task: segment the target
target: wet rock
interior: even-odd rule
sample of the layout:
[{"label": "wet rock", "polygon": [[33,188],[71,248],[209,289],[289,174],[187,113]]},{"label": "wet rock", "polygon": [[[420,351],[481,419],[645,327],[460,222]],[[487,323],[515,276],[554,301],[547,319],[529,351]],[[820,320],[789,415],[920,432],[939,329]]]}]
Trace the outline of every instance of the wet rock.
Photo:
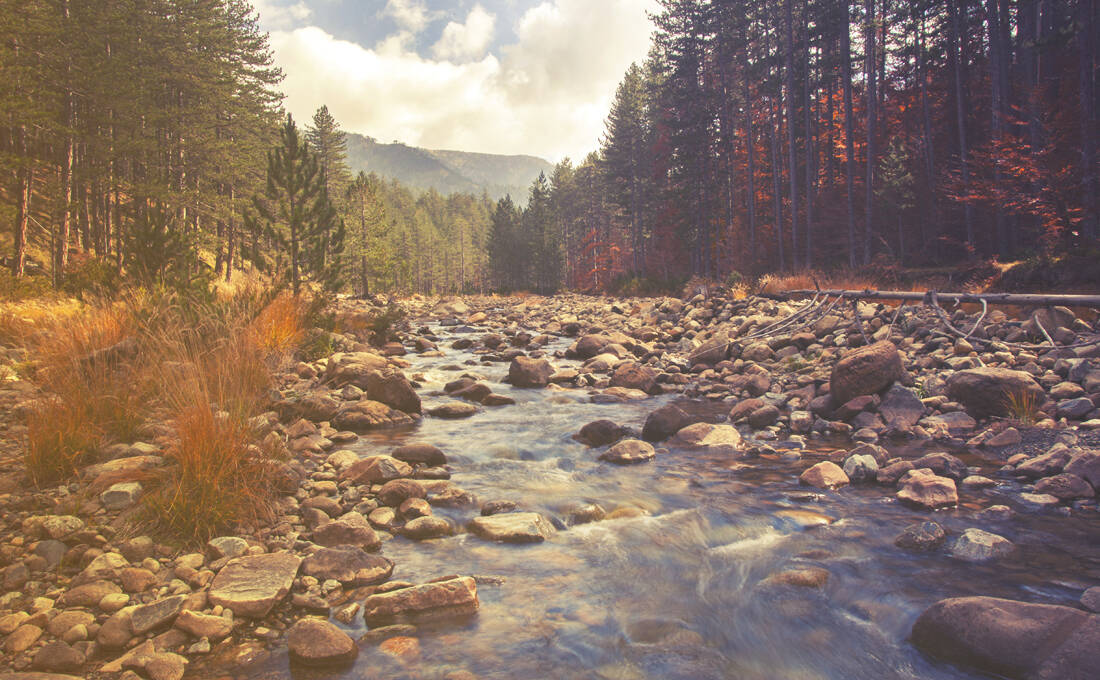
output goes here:
[{"label": "wet rock", "polygon": [[176,628],[184,631],[197,638],[207,638],[213,641],[217,641],[226,638],[232,631],[233,624],[230,619],[220,616],[208,615],[184,609],[177,617],[174,624]]},{"label": "wet rock", "polygon": [[426,498],[427,494],[424,486],[412,480],[404,479],[399,479],[388,482],[382,486],[378,493],[378,498],[384,505],[395,508],[399,507],[405,501],[410,498]]},{"label": "wet rock", "polygon": [[619,442],[600,455],[598,459],[617,464],[630,464],[644,462],[655,459],[656,453],[652,445],[646,442],[634,439],[628,439]]},{"label": "wet rock", "polygon": [[421,400],[408,380],[400,371],[380,371],[367,374],[366,391],[368,399],[376,401],[403,412],[408,413],[421,413]]},{"label": "wet rock", "polygon": [[425,540],[450,536],[454,534],[454,528],[448,520],[442,517],[426,516],[421,516],[408,521],[400,531],[401,535],[414,540]]},{"label": "wet rock", "polygon": [[950,454],[943,452],[938,452],[925,455],[912,461],[915,469],[927,468],[939,475],[959,480],[968,475],[967,465],[961,460]]},{"label": "wet rock", "polygon": [[392,408],[380,402],[365,399],[344,405],[332,420],[333,427],[354,432],[364,432],[373,430],[414,424],[414,420],[404,412]]},{"label": "wet rock", "polygon": [[436,446],[425,443],[410,443],[397,448],[389,454],[394,458],[409,464],[433,467],[445,465],[447,461],[445,454]]},{"label": "wet rock", "polygon": [[1054,496],[1060,500],[1065,501],[1086,498],[1092,498],[1095,494],[1092,486],[1082,478],[1072,473],[1061,473],[1038,481],[1035,486],[1035,492],[1041,494],[1048,494]]},{"label": "wet rock", "polygon": [[314,618],[304,618],[297,621],[288,631],[286,640],[290,661],[309,666],[329,666],[349,664],[358,656],[358,648],[353,639],[337,627],[325,620]]},{"label": "wet rock", "polygon": [[301,565],[301,574],[311,576],[321,581],[335,580],[347,587],[358,587],[378,584],[384,582],[392,575],[394,563],[385,557],[370,554],[356,546],[343,545],[329,548],[322,547],[304,558]]},{"label": "wet rock", "polygon": [[571,508],[568,513],[570,524],[577,525],[599,521],[605,518],[607,513],[599,504],[591,503]]},{"label": "wet rock", "polygon": [[862,482],[867,483],[876,481],[879,466],[874,456],[863,454],[855,454],[848,457],[845,461],[843,467],[843,471],[847,476],[851,482],[856,483]]},{"label": "wet rock", "polygon": [[579,432],[573,435],[574,439],[591,448],[601,447],[619,440],[624,436],[624,429],[613,421],[607,420],[598,420],[589,423],[582,427]]},{"label": "wet rock", "polygon": [[428,414],[437,418],[452,419],[458,419],[470,417],[477,413],[478,409],[475,405],[464,402],[449,402],[434,407],[428,410]]},{"label": "wet rock", "polygon": [[549,384],[550,377],[554,371],[549,361],[545,359],[534,359],[524,356],[517,356],[512,361],[509,367],[508,380],[514,387],[533,388],[544,387]]},{"label": "wet rock", "polygon": [[657,382],[657,373],[650,367],[632,362],[623,362],[614,369],[610,379],[610,386],[639,390],[648,394],[652,394],[660,391]]},{"label": "wet rock", "polygon": [[373,627],[381,624],[468,615],[476,612],[479,606],[476,583],[472,577],[457,577],[452,579],[430,583],[372,595],[363,604],[364,617],[369,626]]},{"label": "wet rock", "polygon": [[1093,612],[1100,612],[1100,586],[1095,586],[1085,590],[1080,599],[1082,605],[1087,609]]},{"label": "wet rock", "polygon": [[188,596],[182,594],[159,600],[155,602],[135,607],[131,610],[130,615],[131,630],[136,635],[144,635],[150,632],[170,626],[183,608],[187,601]]},{"label": "wet rock", "polygon": [[506,513],[477,517],[469,522],[467,529],[473,534],[487,540],[509,543],[526,543],[541,542],[552,536],[555,532],[554,528],[541,514],[533,512]]},{"label": "wet rock", "polygon": [[517,504],[513,501],[507,500],[496,500],[490,501],[483,504],[480,509],[481,516],[488,516],[503,513],[512,512],[517,508]]},{"label": "wet rock", "polygon": [[913,390],[904,386],[895,384],[884,395],[878,411],[887,427],[899,430],[906,430],[916,425],[923,415],[925,407]]},{"label": "wet rock", "polygon": [[900,354],[894,344],[888,341],[884,341],[851,351],[840,360],[833,369],[830,379],[830,393],[834,404],[844,404],[856,396],[875,394],[890,386],[894,381],[901,380],[905,375]]},{"label": "wet rock", "polygon": [[849,484],[849,478],[841,468],[831,461],[822,461],[805,470],[798,479],[802,485],[826,489],[834,489]]},{"label": "wet rock", "polygon": [[891,486],[895,485],[905,474],[914,469],[913,461],[905,460],[897,460],[879,469],[876,478],[879,484]]},{"label": "wet rock", "polygon": [[328,522],[314,529],[313,536],[313,542],[319,545],[328,547],[339,546],[354,546],[369,550],[375,550],[380,547],[381,541],[367,520],[360,513],[352,512],[334,521]]},{"label": "wet rock", "polygon": [[986,418],[992,416],[1011,416],[1011,400],[1029,399],[1040,405],[1046,399],[1042,389],[1028,373],[1004,368],[986,367],[958,371],[947,380],[946,391],[949,398],[964,405],[968,414],[975,418]]},{"label": "wet rock", "polygon": [[1076,454],[1065,464],[1064,471],[1082,478],[1086,481],[1095,489],[1100,489],[1100,451],[1094,450],[1088,450]]},{"label": "wet rock", "polygon": [[932,470],[925,468],[917,468],[908,472],[899,479],[899,489],[896,496],[899,501],[907,505],[932,510],[949,507],[953,507],[958,504],[958,497],[957,490],[954,480],[936,475]]},{"label": "wet rock", "polygon": [[[31,665],[35,670],[51,672],[61,672],[78,671],[85,662],[85,655],[75,649],[65,642],[59,640],[55,640],[47,643],[36,652]],[[0,678],[5,678],[4,674],[0,674]]]},{"label": "wet rock", "polygon": [[1017,466],[1017,473],[1033,478],[1045,477],[1060,473],[1073,457],[1072,451],[1063,444],[1059,443],[1051,447],[1046,453],[1024,461]]},{"label": "wet rock", "polygon": [[923,612],[914,624],[911,637],[916,647],[932,657],[1006,677],[1024,680],[1088,680],[1095,677],[1100,646],[1100,617],[1076,609],[1056,605],[1027,603],[988,597],[966,597],[942,600]]},{"label": "wet rock", "polygon": [[686,426],[700,422],[715,422],[716,418],[705,411],[705,407],[699,404],[685,401],[674,404],[667,404],[655,410],[648,415],[643,427],[642,438],[649,442],[664,441]]},{"label": "wet rock", "polygon": [[348,480],[357,485],[381,483],[410,476],[413,471],[410,465],[394,457],[386,455],[378,455],[358,460],[339,475],[341,480]]},{"label": "wet rock", "polygon": [[670,445],[705,449],[730,453],[735,453],[741,448],[743,441],[741,436],[737,429],[730,425],[718,425],[707,423],[696,423],[681,429],[669,442]]},{"label": "wet rock", "polygon": [[781,585],[808,588],[819,588],[824,586],[829,577],[829,571],[819,567],[807,567],[787,570],[768,576],[761,585]]},{"label": "wet rock", "polygon": [[775,423],[780,418],[780,411],[775,405],[767,404],[749,413],[747,418],[749,425],[755,429],[763,429]]},{"label": "wet rock", "polygon": [[898,547],[911,552],[929,552],[939,549],[945,541],[946,533],[942,526],[935,522],[927,521],[909,525],[905,530],[895,538],[894,544]]},{"label": "wet rock", "polygon": [[952,557],[970,562],[984,562],[1006,556],[1013,552],[1015,546],[1010,541],[998,535],[975,528],[971,528],[964,531],[955,542],[951,550]]},{"label": "wet rock", "polygon": [[208,594],[210,603],[230,609],[238,616],[253,618],[262,618],[289,593],[302,561],[300,557],[286,552],[241,557],[230,561],[215,577]]}]

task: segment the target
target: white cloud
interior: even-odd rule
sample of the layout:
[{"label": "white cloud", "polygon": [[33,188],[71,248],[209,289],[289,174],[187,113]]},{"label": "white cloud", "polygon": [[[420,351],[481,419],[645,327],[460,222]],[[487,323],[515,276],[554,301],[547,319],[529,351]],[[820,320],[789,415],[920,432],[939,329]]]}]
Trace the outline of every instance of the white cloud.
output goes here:
[{"label": "white cloud", "polygon": [[[452,23],[433,49],[433,59],[414,53],[408,34],[413,25],[370,48],[338,39],[316,26],[272,32],[271,39],[277,62],[285,71],[286,106],[298,120],[307,120],[320,105],[326,104],[344,128],[386,141],[399,140],[419,146],[499,153],[529,153],[556,160],[567,154],[577,160],[597,145],[614,89],[631,62],[645,59],[651,30],[645,11],[655,9],[656,0],[546,0],[526,13],[517,26],[518,43],[500,48],[499,55],[483,53],[492,39],[492,15],[475,6],[464,24]],[[408,0],[391,0],[388,6],[414,7]]]},{"label": "white cloud", "polygon": [[259,16],[261,25],[267,30],[288,28],[301,23],[310,18],[312,11],[303,0],[290,5],[282,4],[286,0],[253,0],[253,4]]},{"label": "white cloud", "polygon": [[429,18],[426,8],[421,0],[388,0],[382,15],[391,16],[401,29],[417,33],[427,25]]},{"label": "white cloud", "polygon": [[479,58],[485,53],[493,37],[496,18],[493,14],[488,12],[480,5],[475,5],[468,15],[465,23],[451,22],[446,25],[440,39],[432,48],[432,54],[439,59],[460,61]]}]

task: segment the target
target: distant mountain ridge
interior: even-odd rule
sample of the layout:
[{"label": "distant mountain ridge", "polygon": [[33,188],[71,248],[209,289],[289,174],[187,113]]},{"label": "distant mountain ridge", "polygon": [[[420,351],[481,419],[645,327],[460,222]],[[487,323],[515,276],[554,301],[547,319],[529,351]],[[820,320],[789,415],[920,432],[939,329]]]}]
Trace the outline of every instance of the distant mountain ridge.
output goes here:
[{"label": "distant mountain ridge", "polygon": [[373,172],[385,177],[394,179],[411,188],[424,190],[432,188],[443,194],[458,192],[479,195],[484,191],[495,200],[510,194],[517,203],[525,203],[531,183],[543,172],[549,176],[554,167],[544,159],[525,155],[503,155],[444,150],[431,150],[398,143],[386,144],[369,137],[353,133],[347,133],[347,162],[354,174],[360,171]]}]

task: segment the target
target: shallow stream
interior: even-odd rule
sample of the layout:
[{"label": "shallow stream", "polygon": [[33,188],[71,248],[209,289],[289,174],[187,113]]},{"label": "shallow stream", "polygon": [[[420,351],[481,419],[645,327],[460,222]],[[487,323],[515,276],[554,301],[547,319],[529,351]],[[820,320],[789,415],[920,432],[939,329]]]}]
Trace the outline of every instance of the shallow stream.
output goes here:
[{"label": "shallow stream", "polygon": [[[283,653],[238,677],[444,678],[451,671],[468,670],[480,678],[526,678],[818,680],[971,678],[980,676],[929,660],[906,641],[913,621],[925,607],[944,597],[978,594],[1072,605],[1085,587],[1100,583],[1100,520],[1031,510],[1017,504],[1018,486],[1011,480],[985,491],[961,490],[962,507],[930,514],[899,506],[888,488],[871,484],[818,493],[799,486],[797,476],[807,465],[835,450],[812,439],[801,463],[769,457],[743,459],[675,449],[659,453],[655,462],[625,467],[598,462],[597,453],[570,438],[585,423],[604,417],[640,430],[646,415],[671,396],[618,404],[592,404],[589,390],[515,389],[503,383],[507,363],[481,363],[479,354],[449,349],[455,333],[437,327],[445,357],[409,356],[408,376],[422,375],[424,409],[445,401],[442,385],[469,371],[485,377],[495,392],[515,397],[517,405],[486,408],[467,420],[423,419],[413,430],[368,434],[350,447],[365,456],[386,453],[404,442],[423,441],[438,445],[448,455],[454,483],[485,500],[505,499],[563,521],[574,504],[598,503],[608,511],[625,506],[641,508],[647,515],[568,527],[541,545],[492,544],[465,533],[449,539],[416,542],[397,537],[383,545],[383,554],[396,562],[393,578],[420,583],[449,573],[478,576],[481,610],[474,618],[421,628],[419,656],[397,660],[366,644],[352,669],[322,673],[289,667]],[[1014,556],[988,564],[972,564],[950,558],[946,551],[916,555],[894,547],[893,540],[907,525],[932,517],[953,535],[973,526],[1004,535],[1018,546]],[[762,581],[779,571],[810,566],[825,568],[830,576],[822,589],[769,585]],[[1000,502],[1019,511],[1012,519],[997,521],[975,517],[975,511]],[[461,527],[478,512],[474,509],[435,509]],[[996,480],[997,461],[963,457]],[[348,630],[355,638],[367,630],[361,617]],[[568,346],[560,340],[546,349],[550,353]],[[575,363],[555,358],[558,369]]]}]

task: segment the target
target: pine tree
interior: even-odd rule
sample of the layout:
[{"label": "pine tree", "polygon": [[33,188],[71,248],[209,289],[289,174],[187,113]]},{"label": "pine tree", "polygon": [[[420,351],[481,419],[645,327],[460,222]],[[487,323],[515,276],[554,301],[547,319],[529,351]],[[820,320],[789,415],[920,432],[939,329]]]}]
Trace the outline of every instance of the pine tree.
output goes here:
[{"label": "pine tree", "polygon": [[268,157],[267,186],[264,196],[254,198],[254,205],[265,225],[264,232],[280,247],[290,251],[290,268],[288,274],[295,295],[299,294],[303,279],[310,278],[320,283],[327,290],[337,290],[341,284],[339,258],[326,258],[326,255],[343,253],[344,226],[327,194],[318,160],[301,138],[292,117],[288,114],[280,135],[281,144],[270,151]]},{"label": "pine tree", "polygon": [[[346,157],[347,144],[346,133],[340,129],[338,123],[324,104],[313,115],[312,124],[306,128],[305,136],[311,150],[317,158],[323,180],[325,190],[340,211],[351,179]],[[324,235],[325,246],[322,251],[322,257],[328,260],[331,256],[328,246],[329,234]]]},{"label": "pine tree", "polygon": [[506,291],[513,290],[521,285],[520,271],[524,256],[518,247],[520,215],[509,195],[498,201],[492,216],[488,240],[489,267],[497,288]]}]

